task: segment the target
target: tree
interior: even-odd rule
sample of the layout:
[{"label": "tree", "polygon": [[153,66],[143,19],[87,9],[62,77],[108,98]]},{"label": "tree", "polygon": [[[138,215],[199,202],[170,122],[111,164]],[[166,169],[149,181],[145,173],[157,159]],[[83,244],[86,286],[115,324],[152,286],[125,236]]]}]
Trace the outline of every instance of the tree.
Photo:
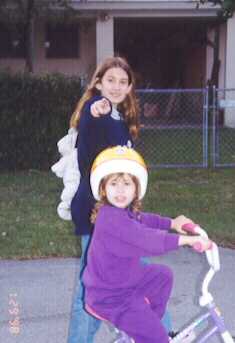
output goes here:
[{"label": "tree", "polygon": [[34,27],[35,19],[41,17],[48,18],[54,21],[63,21],[74,16],[75,12],[72,8],[71,4],[71,0],[1,0],[0,5],[0,21],[10,26],[17,26],[20,22],[23,26],[23,31],[25,43],[25,70],[29,72],[33,72],[33,57],[34,35]]},{"label": "tree", "polygon": [[220,9],[218,11],[218,16],[221,18],[226,20],[232,17],[234,13],[235,9],[235,0],[199,0],[199,4],[211,3],[214,5],[220,5]]}]

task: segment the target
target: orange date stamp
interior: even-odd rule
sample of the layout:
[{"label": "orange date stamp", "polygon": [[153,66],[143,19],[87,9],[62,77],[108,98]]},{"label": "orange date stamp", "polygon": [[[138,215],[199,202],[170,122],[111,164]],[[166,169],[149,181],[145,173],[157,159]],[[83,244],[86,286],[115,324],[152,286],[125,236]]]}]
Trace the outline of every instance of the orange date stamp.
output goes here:
[{"label": "orange date stamp", "polygon": [[19,335],[20,331],[20,308],[18,300],[18,296],[17,293],[10,293],[9,296],[9,300],[8,302],[9,308],[8,310],[10,318],[8,324],[9,322],[9,332],[13,335]]}]

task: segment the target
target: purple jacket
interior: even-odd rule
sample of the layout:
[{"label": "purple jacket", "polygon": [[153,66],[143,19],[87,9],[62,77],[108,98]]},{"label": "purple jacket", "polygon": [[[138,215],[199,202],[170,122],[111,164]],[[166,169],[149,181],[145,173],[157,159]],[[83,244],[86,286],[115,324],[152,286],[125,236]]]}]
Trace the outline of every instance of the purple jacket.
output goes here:
[{"label": "purple jacket", "polygon": [[146,256],[161,255],[173,250],[178,249],[178,243],[179,235],[167,232],[169,231],[172,219],[149,213],[141,213],[138,217],[128,209],[123,209],[105,205],[100,209],[97,217],[94,231],[88,252],[87,265],[83,274],[83,281],[86,288],[86,302],[95,309],[97,304],[97,300],[104,303],[109,297],[116,296],[120,301],[120,297],[128,295],[128,291],[143,280],[147,272],[147,268],[140,262],[140,258]]}]

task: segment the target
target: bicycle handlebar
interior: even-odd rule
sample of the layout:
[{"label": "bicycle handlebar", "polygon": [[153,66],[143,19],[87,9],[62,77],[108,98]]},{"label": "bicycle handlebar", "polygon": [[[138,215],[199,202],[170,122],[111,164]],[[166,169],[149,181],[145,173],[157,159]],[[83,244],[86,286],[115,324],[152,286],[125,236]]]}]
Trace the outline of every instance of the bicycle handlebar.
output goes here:
[{"label": "bicycle handlebar", "polygon": [[[182,229],[187,232],[207,238],[209,238],[208,237],[207,233],[196,224],[194,223],[188,223],[183,225]],[[198,242],[194,244],[193,247],[194,250],[201,253],[205,251],[203,248],[201,243],[199,242]],[[213,243],[211,242],[209,249],[213,249],[212,248]]]},{"label": "bicycle handlebar", "polygon": [[[218,249],[217,244],[211,241],[211,245],[209,249],[205,251],[209,265],[213,268],[214,271],[218,271],[220,269],[220,265]],[[205,230],[201,228],[198,224],[192,223],[188,223],[183,225],[182,229],[185,231],[194,235],[198,235],[202,237],[208,238],[208,236]],[[200,242],[193,244],[193,249],[198,252],[204,252],[204,250],[201,245]]]},{"label": "bicycle handlebar", "polygon": [[[199,300],[200,306],[205,306],[211,303],[213,300],[212,294],[208,292],[209,285],[212,279],[216,272],[220,270],[220,264],[218,247],[217,247],[216,243],[215,243],[211,241],[211,245],[210,249],[206,250],[205,252],[210,268],[210,270],[209,270],[204,278],[202,285],[202,294]],[[194,235],[199,235],[203,237],[208,238],[206,231],[201,228],[198,224],[192,223],[188,223],[184,225],[183,225],[182,229],[189,233],[193,234]],[[193,245],[193,249],[197,251],[198,252],[203,252],[204,250],[201,245],[199,241],[197,245],[197,243]]]}]

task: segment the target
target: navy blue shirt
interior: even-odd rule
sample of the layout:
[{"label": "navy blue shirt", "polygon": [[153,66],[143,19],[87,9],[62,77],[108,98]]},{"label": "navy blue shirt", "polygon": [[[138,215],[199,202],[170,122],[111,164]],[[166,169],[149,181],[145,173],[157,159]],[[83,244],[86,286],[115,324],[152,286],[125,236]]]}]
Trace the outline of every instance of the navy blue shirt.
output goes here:
[{"label": "navy blue shirt", "polygon": [[127,145],[128,141],[133,142],[129,132],[126,122],[122,119],[122,115],[118,116],[116,110],[112,109],[109,114],[98,117],[93,117],[90,112],[91,105],[96,101],[104,97],[96,96],[86,102],[83,108],[78,126],[78,134],[77,145],[78,163],[81,175],[80,184],[71,204],[71,208],[72,218],[75,225],[75,233],[79,235],[91,234],[92,226],[90,222],[90,215],[95,203],[95,199],[93,197],[90,186],[90,170],[95,157],[103,150],[108,147],[119,145]]}]

